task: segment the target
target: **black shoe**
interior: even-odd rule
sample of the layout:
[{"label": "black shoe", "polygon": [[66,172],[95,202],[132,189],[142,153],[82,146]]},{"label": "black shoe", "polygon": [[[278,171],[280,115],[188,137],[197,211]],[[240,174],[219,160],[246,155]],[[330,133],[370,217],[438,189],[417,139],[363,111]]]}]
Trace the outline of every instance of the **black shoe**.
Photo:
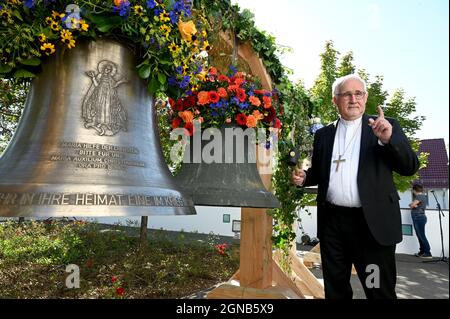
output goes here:
[{"label": "black shoe", "polygon": [[417,252],[419,253],[415,253],[414,256],[419,257],[425,256],[424,255],[424,253],[422,252]]},{"label": "black shoe", "polygon": [[431,254],[425,254],[425,253],[421,255],[420,258],[425,259],[432,259],[433,258]]}]

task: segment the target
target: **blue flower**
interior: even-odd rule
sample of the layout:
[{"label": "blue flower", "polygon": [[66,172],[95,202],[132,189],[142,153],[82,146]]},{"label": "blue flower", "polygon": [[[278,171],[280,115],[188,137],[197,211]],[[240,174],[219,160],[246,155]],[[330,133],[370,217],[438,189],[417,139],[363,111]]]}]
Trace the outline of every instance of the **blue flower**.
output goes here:
[{"label": "blue flower", "polygon": [[176,71],[178,74],[182,74],[183,72],[183,67],[182,66],[178,66],[176,69]]},{"label": "blue flower", "polygon": [[179,16],[175,11],[171,11],[170,10],[169,15],[171,22],[171,24],[174,25],[178,22],[179,18],[177,17]]},{"label": "blue flower", "polygon": [[187,88],[190,82],[190,76],[184,76],[183,79],[180,84],[180,88]]},{"label": "blue flower", "polygon": [[157,8],[156,10],[155,8],[154,15],[158,17],[159,17],[162,12],[163,14],[163,10],[159,8]]},{"label": "blue flower", "polygon": [[114,6],[112,9],[113,12],[115,12],[119,11],[119,15],[124,18],[128,18],[130,11],[130,3],[128,0],[124,0],[119,6]]},{"label": "blue flower", "polygon": [[24,6],[29,9],[31,9],[33,6],[34,8],[35,2],[34,0],[25,0],[24,2]]},{"label": "blue flower", "polygon": [[229,76],[232,76],[236,74],[237,72],[237,68],[235,66],[231,65],[229,66],[230,74]]},{"label": "blue flower", "polygon": [[316,123],[312,125],[309,131],[310,131],[311,134],[315,134],[317,131],[323,127],[325,127],[320,123]]},{"label": "blue flower", "polygon": [[156,2],[153,0],[148,0],[146,3],[147,8],[152,9],[156,7]]},{"label": "blue flower", "polygon": [[175,77],[171,77],[168,79],[168,83],[170,86],[174,86],[173,87],[178,85],[177,81]]},{"label": "blue flower", "polygon": [[246,102],[242,102],[244,103],[240,103],[239,106],[241,110],[247,109],[249,108],[249,104]]}]

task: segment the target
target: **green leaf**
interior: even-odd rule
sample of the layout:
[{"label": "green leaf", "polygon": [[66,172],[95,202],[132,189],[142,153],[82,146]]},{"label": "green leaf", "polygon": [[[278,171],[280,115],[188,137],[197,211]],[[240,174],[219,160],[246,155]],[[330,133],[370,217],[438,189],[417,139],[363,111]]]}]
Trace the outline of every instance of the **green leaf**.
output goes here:
[{"label": "green leaf", "polygon": [[119,16],[115,16],[111,17],[112,16],[91,15],[90,18],[96,25],[98,30],[105,33],[118,26],[122,24],[124,20]]},{"label": "green leaf", "polygon": [[143,79],[147,79],[150,75],[151,69],[150,65],[143,65],[143,66],[139,68],[138,72],[139,76]]},{"label": "green leaf", "polygon": [[154,94],[159,90],[160,86],[158,79],[156,77],[152,77],[152,78],[148,86],[148,91],[150,94]]},{"label": "green leaf", "polygon": [[161,85],[164,85],[167,81],[166,75],[165,75],[162,73],[158,73],[158,79]]},{"label": "green leaf", "polygon": [[0,64],[0,73],[9,73],[12,69],[13,68],[9,65],[4,64]]},{"label": "green leaf", "polygon": [[33,66],[37,66],[41,64],[41,60],[40,59],[36,57],[31,57],[33,58],[30,58],[26,60],[21,61],[21,64],[26,65]]},{"label": "green leaf", "polygon": [[18,69],[13,75],[14,78],[34,78],[35,76],[35,74],[27,70],[23,69]]},{"label": "green leaf", "polygon": [[12,14],[21,21],[23,21],[23,19],[19,11],[18,10],[14,10],[13,9]]}]

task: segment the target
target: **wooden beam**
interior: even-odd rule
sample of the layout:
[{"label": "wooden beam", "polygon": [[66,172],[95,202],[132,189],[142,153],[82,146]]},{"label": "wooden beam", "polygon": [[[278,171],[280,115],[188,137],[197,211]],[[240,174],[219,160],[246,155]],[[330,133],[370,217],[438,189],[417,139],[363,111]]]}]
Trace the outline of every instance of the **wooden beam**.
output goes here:
[{"label": "wooden beam", "polygon": [[[245,60],[248,64],[254,76],[257,76],[261,82],[262,87],[270,91],[272,90],[272,82],[271,78],[266,69],[262,60],[253,49],[249,43],[239,43],[238,50],[238,55]],[[223,40],[231,47],[233,48],[233,42],[229,33],[220,32],[219,37]]]},{"label": "wooden beam", "polygon": [[272,287],[265,289],[259,289],[239,286],[228,284],[223,284],[213,290],[207,294],[207,299],[300,299],[291,289],[283,287]]},{"label": "wooden beam", "polygon": [[291,252],[292,269],[297,276],[303,280],[310,290],[315,298],[325,299],[324,289],[323,286],[311,272],[295,254],[293,256]]},{"label": "wooden beam", "polygon": [[301,298],[305,298],[305,296],[303,292],[299,289],[288,275],[281,269],[275,260],[272,260],[273,274],[273,278],[274,284],[275,286],[286,287],[290,289],[295,293]]},{"label": "wooden beam", "polygon": [[241,211],[241,229],[240,252],[240,268],[239,276],[242,286],[263,289],[271,286],[272,282],[272,244],[271,240],[272,228],[272,218],[266,214],[266,209],[243,208]]}]

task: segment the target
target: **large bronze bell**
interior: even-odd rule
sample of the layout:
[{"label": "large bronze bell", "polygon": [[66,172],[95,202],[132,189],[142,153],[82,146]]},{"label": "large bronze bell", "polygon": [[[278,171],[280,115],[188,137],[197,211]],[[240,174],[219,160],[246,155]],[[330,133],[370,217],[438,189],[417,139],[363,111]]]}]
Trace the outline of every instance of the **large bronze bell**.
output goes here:
[{"label": "large bronze bell", "polygon": [[[256,161],[257,157],[256,138],[257,134],[246,134],[247,130],[242,134],[240,129],[232,126],[225,126],[220,129],[207,129],[201,133],[199,129],[190,140],[186,150],[180,172],[176,175],[176,179],[184,191],[192,197],[195,205],[204,206],[244,207],[261,208],[276,208],[280,207],[279,201],[271,192],[267,191],[259,175]],[[222,139],[213,145],[215,139]]]},{"label": "large bronze bell", "polygon": [[94,42],[80,43],[73,50],[61,49],[43,65],[43,71],[34,81],[26,102],[24,112],[16,133],[0,160],[0,216],[128,216],[151,215],[177,215],[196,214],[192,200],[180,191],[165,162],[161,151],[153,98],[148,94],[146,85],[137,75],[133,53],[123,45],[108,39]]}]

